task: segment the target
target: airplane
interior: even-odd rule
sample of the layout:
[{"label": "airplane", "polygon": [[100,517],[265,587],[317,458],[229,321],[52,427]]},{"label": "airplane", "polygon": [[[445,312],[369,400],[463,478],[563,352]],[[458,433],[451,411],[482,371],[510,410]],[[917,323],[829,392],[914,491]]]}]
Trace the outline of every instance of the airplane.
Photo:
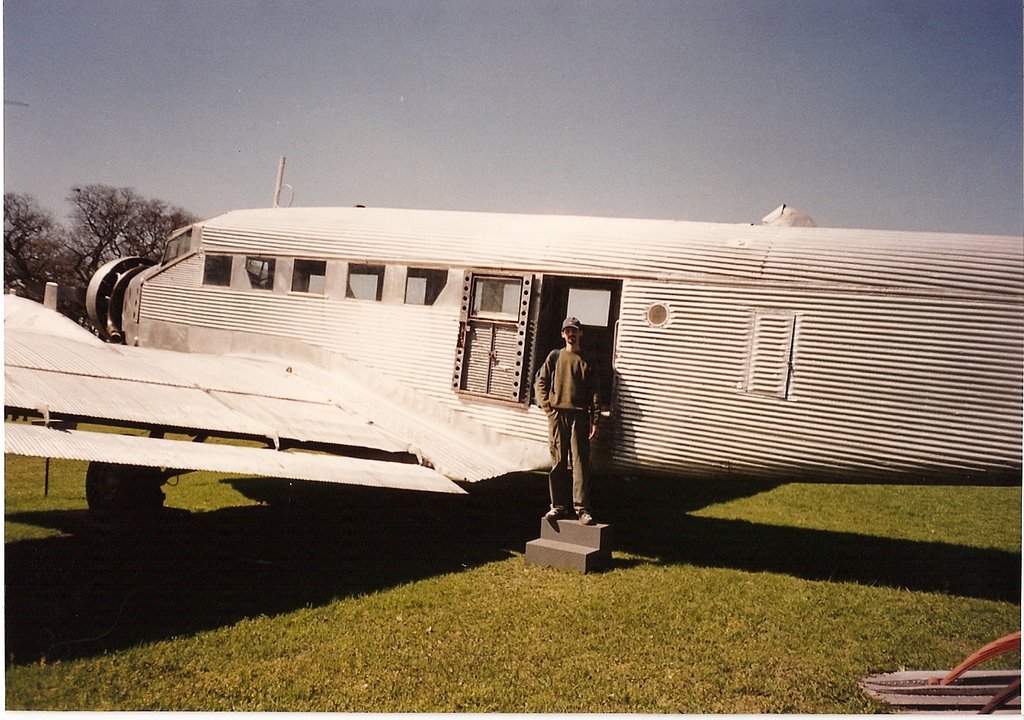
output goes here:
[{"label": "airplane", "polygon": [[5,297],[5,414],[35,422],[5,422],[6,453],[89,461],[85,490],[90,508],[106,512],[160,506],[162,482],[188,469],[457,493],[488,477],[549,467],[546,418],[532,394],[534,373],[559,338],[561,320],[572,315],[584,324],[583,347],[600,370],[604,406],[594,459],[600,470],[625,476],[670,475],[685,481],[725,482],[740,477],[809,482],[1020,483],[1024,356],[1024,250],[1020,237],[817,227],[808,215],[784,204],[758,224],[352,207],[276,207],[231,211],[174,232],[160,261],[119,258],[100,268],[87,289],[87,306],[105,342],[37,303]]}]

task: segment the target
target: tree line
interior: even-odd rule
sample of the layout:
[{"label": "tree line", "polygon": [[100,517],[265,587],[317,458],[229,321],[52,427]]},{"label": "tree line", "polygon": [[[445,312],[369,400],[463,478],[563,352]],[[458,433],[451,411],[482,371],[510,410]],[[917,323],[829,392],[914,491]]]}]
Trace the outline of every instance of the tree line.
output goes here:
[{"label": "tree line", "polygon": [[174,230],[195,223],[199,218],[190,212],[157,199],[142,197],[131,188],[95,184],[72,189],[66,198],[72,209],[66,224],[60,223],[29,194],[4,193],[4,289],[41,302],[47,281],[57,283],[60,289],[58,310],[87,326],[84,307],[85,289],[96,270],[109,260],[121,257],[138,256],[159,260],[168,237]]}]

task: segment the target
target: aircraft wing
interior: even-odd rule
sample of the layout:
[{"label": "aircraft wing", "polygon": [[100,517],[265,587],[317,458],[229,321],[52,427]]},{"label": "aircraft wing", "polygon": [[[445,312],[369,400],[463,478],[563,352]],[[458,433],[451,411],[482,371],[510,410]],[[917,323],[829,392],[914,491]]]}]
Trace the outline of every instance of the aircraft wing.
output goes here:
[{"label": "aircraft wing", "polygon": [[[107,344],[43,306],[14,296],[5,296],[5,411],[8,417],[22,415],[41,418],[45,427],[5,422],[5,453],[65,458],[187,470],[212,470],[277,477],[448,492],[464,492],[451,479],[471,481],[544,465],[536,445],[499,437],[412,391],[358,366],[322,368],[285,359],[199,354]],[[247,447],[164,439],[165,432],[203,438],[209,436],[246,439],[264,445]],[[149,430],[151,437],[120,435],[76,429],[83,423]]]}]

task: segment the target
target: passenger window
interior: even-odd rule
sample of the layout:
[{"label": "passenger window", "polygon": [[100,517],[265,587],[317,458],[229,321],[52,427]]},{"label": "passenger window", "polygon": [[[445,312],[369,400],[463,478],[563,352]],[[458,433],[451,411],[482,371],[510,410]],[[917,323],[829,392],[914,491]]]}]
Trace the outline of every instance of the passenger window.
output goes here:
[{"label": "passenger window", "polygon": [[380,301],[382,296],[384,273],[384,266],[370,265],[350,264],[346,293],[346,297],[356,299]]},{"label": "passenger window", "polygon": [[433,305],[446,285],[448,277],[448,270],[418,268],[408,268],[405,297],[405,303],[413,305]]},{"label": "passenger window", "polygon": [[326,283],[326,261],[302,260],[296,259],[293,268],[291,290],[298,293],[324,294]]},{"label": "passenger window", "polygon": [[519,318],[522,284],[520,279],[478,277],[474,279],[473,302],[473,317],[484,317],[494,319],[504,319],[515,320]]},{"label": "passenger window", "polygon": [[203,285],[212,286],[220,286],[225,287],[230,286],[232,262],[232,257],[227,255],[206,255],[204,265]]},{"label": "passenger window", "polygon": [[245,267],[250,283],[251,289],[268,290],[272,291],[274,286],[275,259],[271,258],[251,257],[247,257]]}]

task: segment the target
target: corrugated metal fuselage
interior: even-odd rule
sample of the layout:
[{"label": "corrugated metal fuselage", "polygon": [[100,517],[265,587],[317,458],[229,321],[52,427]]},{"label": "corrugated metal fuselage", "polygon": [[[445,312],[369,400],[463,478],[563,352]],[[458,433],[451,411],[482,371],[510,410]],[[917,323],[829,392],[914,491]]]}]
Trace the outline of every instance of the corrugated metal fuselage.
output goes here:
[{"label": "corrugated metal fuselage", "polygon": [[[130,342],[170,349],[292,355],[328,367],[334,353],[404,383],[425,397],[507,435],[545,443],[547,421],[528,393],[537,357],[559,341],[551,319],[599,304],[585,331],[607,357],[611,417],[602,442],[603,457],[618,471],[836,481],[1002,481],[1020,478],[1024,322],[1020,238],[575,218],[346,209],[241,211],[201,223],[176,258],[138,277],[125,309]],[[243,272],[248,263],[273,259],[274,280],[263,288]],[[230,257],[230,280],[217,285],[208,282],[211,256]],[[353,274],[376,278],[377,297],[361,295]],[[418,293],[440,277],[444,288],[430,305]],[[312,286],[294,284],[305,263],[317,263]]]}]

